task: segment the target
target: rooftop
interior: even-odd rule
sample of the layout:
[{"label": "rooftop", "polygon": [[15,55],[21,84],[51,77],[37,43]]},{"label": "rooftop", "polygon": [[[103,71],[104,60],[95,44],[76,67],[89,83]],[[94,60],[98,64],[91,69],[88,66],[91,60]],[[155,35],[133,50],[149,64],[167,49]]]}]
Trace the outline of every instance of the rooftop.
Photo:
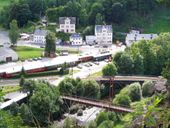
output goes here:
[{"label": "rooftop", "polygon": [[0,47],[0,56],[9,55],[9,54],[12,55],[10,54],[15,55],[18,54],[13,50],[11,48],[5,47]]},{"label": "rooftop", "polygon": [[36,29],[34,33],[34,35],[46,36],[48,31],[46,30]]},{"label": "rooftop", "polygon": [[65,24],[65,20],[68,19],[70,20],[70,24],[76,24],[76,18],[74,17],[59,17],[59,24]]},{"label": "rooftop", "polygon": [[95,25],[95,30],[97,33],[101,33],[103,29],[107,29],[105,30],[109,33],[112,33],[112,25]]}]

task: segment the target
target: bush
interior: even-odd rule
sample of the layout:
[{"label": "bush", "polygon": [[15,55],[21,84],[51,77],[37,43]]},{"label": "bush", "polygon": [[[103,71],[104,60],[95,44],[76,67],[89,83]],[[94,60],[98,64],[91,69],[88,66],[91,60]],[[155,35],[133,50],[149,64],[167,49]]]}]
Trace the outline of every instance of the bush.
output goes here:
[{"label": "bush", "polygon": [[152,96],[152,95],[154,92],[154,83],[151,81],[145,81],[142,86],[142,94],[144,97],[151,96]]},{"label": "bush", "polygon": [[103,76],[115,76],[117,73],[117,68],[115,64],[113,63],[111,64],[109,64],[105,66],[102,70]]},{"label": "bush", "polygon": [[77,116],[82,116],[83,114],[83,110],[81,109],[79,109],[77,113]]},{"label": "bush", "polygon": [[137,101],[141,100],[142,93],[141,86],[139,83],[132,83],[134,84],[130,84],[128,88],[129,88],[129,96],[132,102],[135,101]]},{"label": "bush", "polygon": [[120,94],[116,95],[116,96],[113,101],[113,104],[125,106],[130,106],[131,100],[129,96],[127,95]]},{"label": "bush", "polygon": [[99,113],[99,114],[96,118],[96,123],[98,127],[102,122],[104,122],[105,120],[109,120],[108,116],[106,112],[103,112]]}]

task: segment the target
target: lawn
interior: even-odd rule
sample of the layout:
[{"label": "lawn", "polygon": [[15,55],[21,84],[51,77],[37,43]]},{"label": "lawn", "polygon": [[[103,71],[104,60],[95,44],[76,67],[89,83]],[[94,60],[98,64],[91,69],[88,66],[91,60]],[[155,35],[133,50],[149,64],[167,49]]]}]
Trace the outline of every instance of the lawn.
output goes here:
[{"label": "lawn", "polygon": [[9,5],[11,0],[0,0],[0,10],[5,6]]},{"label": "lawn", "polygon": [[17,52],[17,53],[20,59],[20,60],[24,60],[32,58],[36,58],[41,56],[44,50],[41,48],[35,48],[24,46],[18,46],[13,49]]},{"label": "lawn", "polygon": [[5,94],[18,91],[20,88],[20,86],[3,86],[1,87],[0,88],[1,90],[2,88],[2,93]]}]

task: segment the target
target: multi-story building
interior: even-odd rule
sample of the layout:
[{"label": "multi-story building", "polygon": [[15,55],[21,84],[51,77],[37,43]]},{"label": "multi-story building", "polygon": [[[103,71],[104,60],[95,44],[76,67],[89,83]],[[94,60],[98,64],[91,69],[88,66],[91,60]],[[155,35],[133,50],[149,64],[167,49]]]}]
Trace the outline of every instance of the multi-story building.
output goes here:
[{"label": "multi-story building", "polygon": [[45,44],[46,42],[46,36],[48,32],[47,30],[36,29],[33,36],[33,42],[39,44]]},{"label": "multi-story building", "polygon": [[137,42],[141,40],[151,40],[157,37],[159,35],[155,34],[143,34],[129,33],[131,34],[127,34],[125,43],[126,43],[127,46],[131,46],[134,42]]},{"label": "multi-story building", "polygon": [[95,31],[96,41],[100,46],[105,47],[105,46],[108,47],[111,45],[112,45],[113,34],[112,33],[112,25],[96,25],[95,27]]},{"label": "multi-story building", "polygon": [[77,46],[84,45],[83,39],[80,34],[72,34],[70,37],[70,41],[71,45],[76,45]]},{"label": "multi-story building", "polygon": [[59,31],[67,33],[75,33],[76,25],[76,18],[74,17],[60,17],[59,20]]},{"label": "multi-story building", "polygon": [[96,43],[96,36],[92,35],[88,35],[87,37],[86,35],[86,44],[89,45],[95,45]]}]

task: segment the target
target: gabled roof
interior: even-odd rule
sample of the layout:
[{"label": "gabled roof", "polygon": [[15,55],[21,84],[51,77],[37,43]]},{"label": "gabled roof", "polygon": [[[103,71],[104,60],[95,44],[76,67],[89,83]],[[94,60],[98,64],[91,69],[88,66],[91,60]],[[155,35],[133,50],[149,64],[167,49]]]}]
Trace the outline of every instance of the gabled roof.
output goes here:
[{"label": "gabled roof", "polygon": [[76,24],[76,18],[74,17],[59,17],[59,24],[65,24],[65,20],[68,19],[70,20],[70,24]]},{"label": "gabled roof", "polygon": [[13,50],[11,48],[1,47],[0,48],[0,56],[11,55],[17,55],[17,53]]},{"label": "gabled roof", "polygon": [[95,25],[95,32],[100,33],[101,33],[103,29],[107,29],[105,30],[109,33],[112,33],[112,25]]},{"label": "gabled roof", "polygon": [[73,34],[69,37],[72,38],[82,38],[80,34],[74,33],[76,34]]},{"label": "gabled roof", "polygon": [[36,29],[34,33],[34,35],[45,36],[47,35],[48,31],[46,30]]}]

